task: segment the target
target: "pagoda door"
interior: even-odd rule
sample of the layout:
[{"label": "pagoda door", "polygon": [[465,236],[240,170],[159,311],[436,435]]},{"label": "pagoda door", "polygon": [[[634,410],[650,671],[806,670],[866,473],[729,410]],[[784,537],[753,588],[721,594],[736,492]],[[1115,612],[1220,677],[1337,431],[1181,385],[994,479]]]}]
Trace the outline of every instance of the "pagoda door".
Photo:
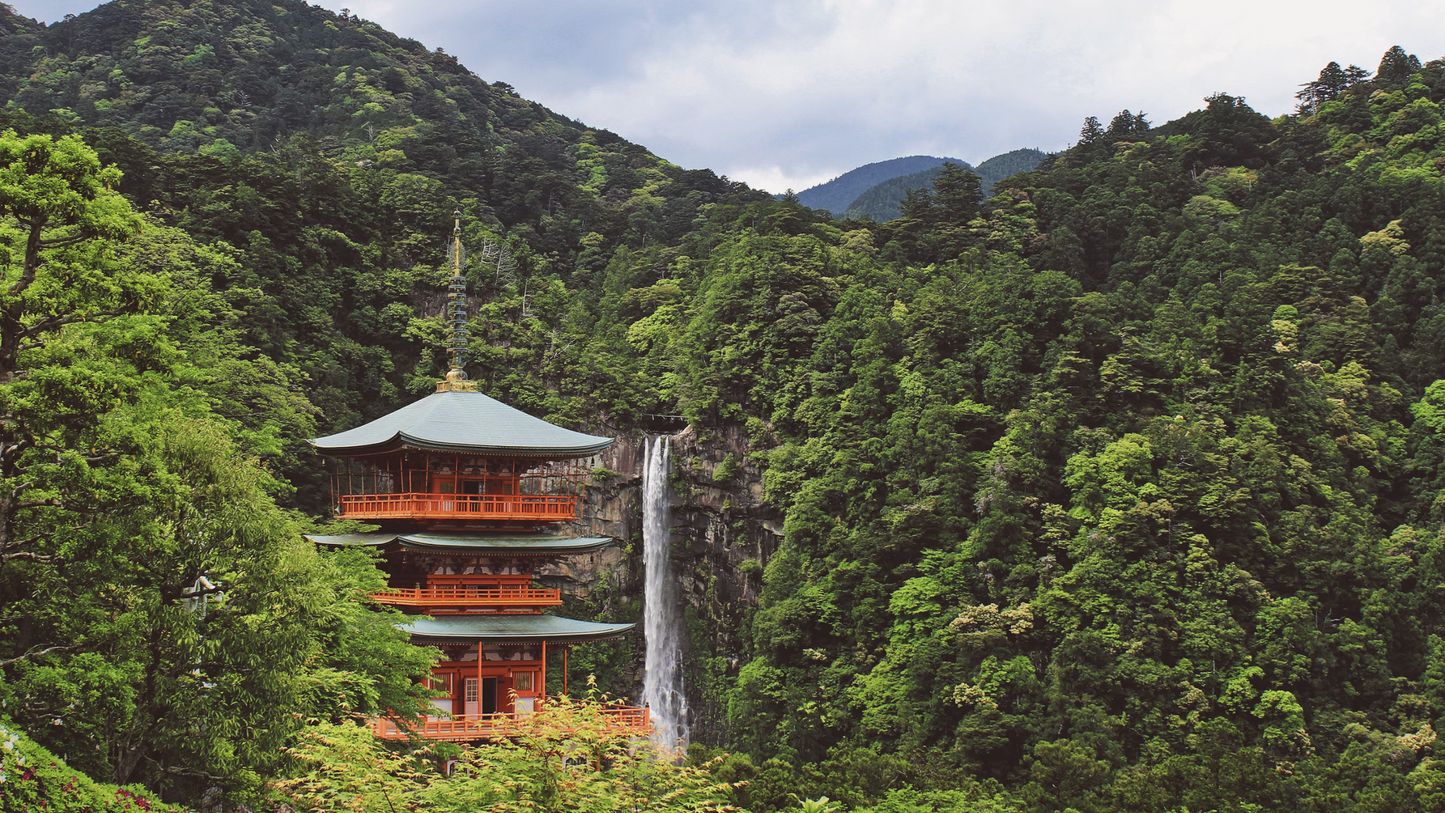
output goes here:
[{"label": "pagoda door", "polygon": [[465,681],[465,693],[464,697],[465,715],[469,718],[475,718],[479,713],[479,690],[477,678],[467,678]]},{"label": "pagoda door", "polygon": [[497,696],[498,680],[494,677],[482,678],[481,693],[481,714],[494,714],[498,712],[497,703]]}]

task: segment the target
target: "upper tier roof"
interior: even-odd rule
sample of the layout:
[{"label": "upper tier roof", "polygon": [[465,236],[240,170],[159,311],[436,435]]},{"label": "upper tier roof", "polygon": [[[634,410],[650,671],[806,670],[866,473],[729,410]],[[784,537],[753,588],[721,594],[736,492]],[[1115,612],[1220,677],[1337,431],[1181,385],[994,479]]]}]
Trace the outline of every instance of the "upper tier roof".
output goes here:
[{"label": "upper tier roof", "polygon": [[336,434],[312,440],[312,444],[320,453],[335,456],[358,456],[382,453],[408,448],[478,454],[511,454],[550,457],[585,457],[602,451],[613,443],[611,438],[589,435],[562,428],[520,411],[478,392],[443,391],[436,393],[361,426]]}]

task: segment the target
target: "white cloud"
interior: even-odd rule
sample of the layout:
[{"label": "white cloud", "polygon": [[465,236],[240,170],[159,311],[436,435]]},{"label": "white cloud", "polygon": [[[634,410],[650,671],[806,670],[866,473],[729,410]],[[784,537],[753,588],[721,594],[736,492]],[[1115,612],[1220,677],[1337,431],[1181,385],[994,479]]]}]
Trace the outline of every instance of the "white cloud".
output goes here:
[{"label": "white cloud", "polygon": [[[706,167],[775,192],[832,177],[861,164],[919,152],[976,161],[1021,146],[1061,149],[1074,139],[1085,115],[1107,119],[1121,109],[1144,110],[1156,124],[1198,108],[1203,97],[1219,91],[1245,96],[1256,109],[1274,116],[1292,109],[1294,91],[1331,60],[1374,68],[1382,52],[1395,43],[1427,60],[1445,54],[1445,5],[1407,0],[1380,0],[1367,8],[1339,0],[1025,0],[1003,3],[975,0],[696,0],[685,4],[661,0],[429,0],[323,0],[329,9],[343,7],[433,47],[442,46],[485,79],[508,81],[523,95],[592,126],[605,127],[685,167]],[[20,11],[57,7],[58,0],[20,0]]]},{"label": "white cloud", "polygon": [[797,174],[777,165],[757,167],[740,167],[732,173],[726,173],[731,180],[743,181],[754,188],[767,190],[780,194],[790,189],[797,192],[828,181],[836,177],[838,173],[829,172]]}]

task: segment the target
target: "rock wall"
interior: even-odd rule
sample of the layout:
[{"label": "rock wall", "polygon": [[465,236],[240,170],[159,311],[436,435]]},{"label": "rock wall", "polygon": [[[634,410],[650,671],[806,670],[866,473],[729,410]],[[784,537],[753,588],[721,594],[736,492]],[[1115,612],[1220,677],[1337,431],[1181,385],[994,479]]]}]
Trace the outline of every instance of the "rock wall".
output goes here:
[{"label": "rock wall", "polygon": [[[749,609],[755,606],[764,566],[782,538],[782,514],[764,503],[761,471],[749,457],[753,449],[740,426],[700,432],[690,426],[670,436],[672,508],[671,512],[672,564],[683,597],[687,640],[684,678],[692,740],[717,745],[726,740],[726,694],[743,656],[742,623]],[[589,484],[581,521],[572,527],[575,532],[616,537],[620,543],[607,551],[569,564],[566,590],[581,596],[601,585],[628,597],[641,597],[643,576],[641,494],[645,446],[650,434],[623,434],[599,460],[599,470]],[[636,656],[634,697],[640,696],[644,646],[639,630],[631,643]]]}]

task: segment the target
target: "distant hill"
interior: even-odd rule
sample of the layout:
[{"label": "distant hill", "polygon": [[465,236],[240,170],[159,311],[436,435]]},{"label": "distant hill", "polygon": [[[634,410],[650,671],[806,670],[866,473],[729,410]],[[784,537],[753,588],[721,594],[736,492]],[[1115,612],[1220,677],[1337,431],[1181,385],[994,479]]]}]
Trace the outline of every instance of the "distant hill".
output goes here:
[{"label": "distant hill", "polygon": [[940,166],[946,161],[971,169],[969,164],[958,159],[916,155],[868,164],[845,173],[830,181],[810,188],[797,194],[799,201],[809,208],[829,210],[834,216],[840,216],[858,196],[873,186],[891,179],[920,172]]},{"label": "distant hill", "polygon": [[[928,187],[941,171],[942,163],[924,170],[888,179],[868,188],[846,207],[844,217],[859,219],[871,219],[882,223],[900,215],[899,204],[909,190]],[[1024,148],[992,157],[972,170],[982,178],[984,195],[990,194],[993,184],[1015,174],[1034,169],[1047,155],[1038,149]],[[954,161],[967,169],[967,163]]]},{"label": "distant hill", "polygon": [[928,187],[942,170],[942,164],[922,171],[886,180],[867,189],[854,200],[845,210],[844,217],[851,219],[869,219],[879,222],[885,222],[898,217],[901,213],[899,205],[908,191]]},{"label": "distant hill", "polygon": [[988,194],[993,184],[1018,173],[1032,170],[1046,158],[1047,154],[1037,148],[1022,148],[991,157],[983,162],[974,170],[983,180],[985,194]]}]

